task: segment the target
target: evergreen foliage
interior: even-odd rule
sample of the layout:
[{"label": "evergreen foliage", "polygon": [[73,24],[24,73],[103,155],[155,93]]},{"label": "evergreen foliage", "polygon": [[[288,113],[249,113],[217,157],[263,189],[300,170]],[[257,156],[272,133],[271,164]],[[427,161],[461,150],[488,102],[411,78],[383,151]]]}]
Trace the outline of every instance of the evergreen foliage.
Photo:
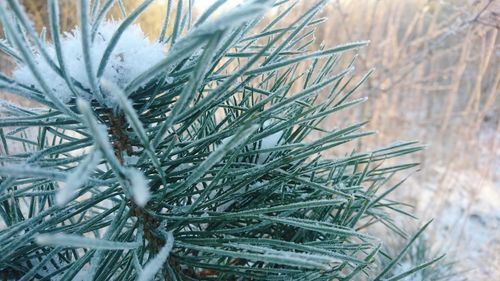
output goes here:
[{"label": "evergreen foliage", "polygon": [[[356,83],[350,75],[356,59],[345,69],[340,68],[340,57],[368,44],[356,42],[311,52],[314,28],[325,21],[316,17],[327,1],[319,1],[303,14],[293,16],[296,1],[250,0],[233,9],[220,11],[226,0],[217,1],[195,20],[192,11],[192,1],[168,1],[168,13],[157,44],[165,45],[165,52],[132,79],[122,80],[138,70],[125,71],[144,62],[132,52],[136,42],[127,41],[133,21],[152,1],[148,0],[127,15],[107,37],[99,37],[100,25],[108,25],[104,17],[115,1],[80,1],[78,36],[60,34],[57,0],[48,0],[51,43],[45,42],[45,33],[37,35],[17,0],[4,0],[0,12],[5,38],[0,43],[0,50],[15,60],[24,80],[0,74],[0,89],[41,104],[39,108],[26,108],[1,100],[2,111],[9,116],[0,120],[0,138],[5,154],[0,157],[0,273],[2,277],[23,280],[164,280],[334,280],[384,279],[405,252],[390,258],[381,248],[384,238],[369,235],[369,227],[378,222],[402,236],[407,236],[394,221],[394,213],[407,214],[398,203],[385,198],[399,185],[387,187],[390,178],[399,171],[413,168],[417,164],[383,165],[382,161],[421,150],[415,142],[402,142],[367,152],[356,151],[341,157],[325,157],[325,152],[372,133],[363,131],[364,122],[326,131],[319,126],[326,117],[366,101],[351,97],[368,75]],[[123,77],[108,76],[111,66],[118,66],[121,59],[126,62]],[[262,21],[263,15],[274,7],[277,12],[271,21]],[[80,50],[69,49],[67,40],[78,40]],[[312,141],[306,137],[316,130],[323,136]],[[80,64],[67,60],[74,53],[80,54]],[[23,147],[23,153],[9,153],[13,145]],[[284,25],[284,19],[294,17],[293,23]],[[386,268],[375,267],[386,259]],[[301,72],[300,63],[310,66]]]}]

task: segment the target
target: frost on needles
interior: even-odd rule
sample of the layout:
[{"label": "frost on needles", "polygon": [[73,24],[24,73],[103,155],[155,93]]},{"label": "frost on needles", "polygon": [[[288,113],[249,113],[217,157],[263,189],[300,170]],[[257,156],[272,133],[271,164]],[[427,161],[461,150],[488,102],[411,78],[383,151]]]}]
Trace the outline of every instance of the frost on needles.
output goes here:
[{"label": "frost on needles", "polygon": [[61,19],[58,0],[47,0],[48,35],[37,34],[18,0],[5,0],[0,3],[0,19],[4,34],[0,41],[0,51],[17,64],[12,75],[0,73],[0,91],[36,102],[38,108],[22,107],[11,101],[0,101],[0,242],[0,279],[17,280],[355,280],[399,280],[438,260],[436,259],[401,272],[392,270],[425,227],[410,238],[403,251],[390,258],[382,248],[388,236],[371,233],[373,224],[380,224],[405,238],[409,237],[394,218],[396,213],[409,214],[405,205],[386,198],[401,184],[389,185],[395,173],[416,167],[414,163],[392,165],[386,160],[421,150],[416,142],[400,142],[378,149],[343,153],[345,144],[369,135],[362,122],[332,128],[330,120],[338,120],[336,114],[366,101],[354,97],[356,91],[368,77],[369,73],[358,79],[352,72],[356,58],[343,65],[343,57],[356,57],[355,52],[369,43],[363,41],[325,47],[314,39],[315,26],[329,23],[318,16],[328,0],[305,1],[307,9],[299,9],[295,1],[247,0],[233,8],[224,0],[217,1],[198,17],[191,1],[167,1],[166,15],[158,38],[147,39],[135,21],[153,1],[146,0],[131,10],[123,10],[124,18],[116,21],[108,20],[108,10],[122,1],[78,0],[79,22],[70,33],[61,33],[59,24]]}]

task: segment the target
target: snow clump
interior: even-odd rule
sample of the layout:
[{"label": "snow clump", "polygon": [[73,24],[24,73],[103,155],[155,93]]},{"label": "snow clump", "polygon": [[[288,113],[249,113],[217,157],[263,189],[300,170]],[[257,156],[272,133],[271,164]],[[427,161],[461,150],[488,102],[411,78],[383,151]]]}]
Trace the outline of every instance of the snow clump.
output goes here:
[{"label": "snow clump", "polygon": [[[111,54],[101,78],[111,82],[123,88],[136,77],[166,57],[163,45],[157,42],[150,42],[138,25],[130,25],[122,34]],[[79,28],[75,27],[71,33],[66,33],[61,42],[64,62],[70,77],[81,83],[82,87],[90,92],[91,87],[86,70],[82,45],[82,35]],[[48,62],[37,52],[34,56],[36,65],[56,97],[65,103],[69,103],[74,96],[63,77],[51,68]],[[121,23],[114,21],[106,21],[101,24],[91,45],[91,62],[93,67],[94,75],[97,75],[97,71],[105,50]],[[20,63],[13,72],[13,78],[20,83],[41,90],[41,87],[28,66]],[[47,44],[45,49],[52,60],[58,65],[56,50],[53,44]],[[93,99],[87,92],[75,87],[79,94],[89,101]],[[105,100],[112,99],[106,97]]]}]

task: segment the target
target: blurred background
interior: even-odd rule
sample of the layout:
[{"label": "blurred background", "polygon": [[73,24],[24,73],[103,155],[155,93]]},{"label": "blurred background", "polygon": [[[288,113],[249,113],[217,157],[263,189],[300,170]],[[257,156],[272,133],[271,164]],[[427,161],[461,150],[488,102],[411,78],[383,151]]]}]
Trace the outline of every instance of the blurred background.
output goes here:
[{"label": "blurred background", "polygon": [[[379,133],[360,141],[351,148],[366,150],[390,144],[398,140],[418,140],[427,146],[423,152],[413,155],[409,161],[421,162],[420,170],[411,175],[395,196],[413,205],[420,220],[435,218],[432,230],[426,235],[436,251],[447,251],[450,258],[460,262],[461,277],[477,280],[500,280],[500,180],[500,0],[332,0],[321,14],[329,20],[316,27],[316,44],[311,49],[362,40],[370,40],[372,44],[360,51],[355,66],[357,79],[374,67],[375,71],[357,93],[357,97],[368,96],[368,102],[324,122],[323,126],[331,128],[361,120],[369,120],[368,129]],[[156,0],[137,21],[152,40],[158,36],[166,10],[166,0]],[[47,22],[46,0],[23,0],[25,6],[39,32]],[[77,0],[60,1],[64,30],[70,30],[77,22]],[[213,0],[185,1],[200,13]],[[9,73],[14,64],[0,55],[0,71]],[[139,4],[142,0],[123,0],[123,9],[128,12]],[[112,17],[119,18],[123,15],[117,4],[111,12]],[[313,5],[315,1],[302,1],[300,9]],[[0,93],[0,98],[13,99],[8,94]],[[31,105],[28,101],[16,100],[20,104]],[[301,13],[297,12],[289,20],[293,20]],[[348,152],[332,151],[332,155]]]},{"label": "blurred background", "polygon": [[427,236],[435,250],[448,252],[448,259],[460,261],[458,267],[469,280],[500,280],[500,51],[500,0],[462,1],[395,0],[345,1],[333,1],[323,13],[329,19],[317,34],[318,41],[324,41],[327,46],[349,41],[371,40],[370,46],[360,52],[356,73],[361,74],[371,68],[377,69],[358,92],[359,96],[369,96],[368,102],[342,116],[346,120],[365,119],[370,121],[368,128],[378,131],[377,135],[362,140],[359,145],[361,149],[383,146],[398,140],[418,140],[427,146],[425,150],[412,156],[410,160],[421,163],[420,170],[409,177],[407,181],[396,193],[397,198],[415,206],[417,216],[424,221],[434,217],[433,229]]}]

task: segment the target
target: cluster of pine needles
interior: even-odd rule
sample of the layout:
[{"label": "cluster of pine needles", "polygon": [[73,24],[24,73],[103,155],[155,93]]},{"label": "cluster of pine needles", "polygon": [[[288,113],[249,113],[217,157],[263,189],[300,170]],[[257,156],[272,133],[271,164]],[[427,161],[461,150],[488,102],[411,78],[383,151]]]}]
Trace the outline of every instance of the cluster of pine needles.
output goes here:
[{"label": "cluster of pine needles", "polygon": [[[145,1],[118,23],[101,56],[95,61],[93,45],[110,8],[122,2],[79,0],[79,25],[82,68],[70,69],[66,54],[76,51],[62,48],[66,39],[59,26],[58,0],[48,0],[49,26],[40,34],[36,33],[18,0],[5,0],[0,10],[0,18],[6,39],[0,41],[0,50],[16,62],[19,72],[30,79],[21,81],[14,76],[0,74],[0,90],[31,100],[40,106],[27,108],[1,100],[0,142],[4,152],[0,157],[0,276],[7,279],[32,280],[292,280],[401,280],[441,258],[430,260],[397,274],[392,271],[428,223],[411,237],[395,221],[395,215],[409,215],[402,204],[386,197],[401,184],[389,185],[394,174],[416,167],[416,163],[390,165],[389,159],[416,152],[422,148],[415,142],[398,142],[383,148],[327,157],[327,151],[341,150],[342,146],[373,133],[363,131],[364,122],[338,128],[321,122],[326,118],[364,102],[352,96],[370,73],[357,82],[351,74],[356,61],[354,53],[368,42],[356,42],[312,51],[315,27],[326,20],[316,16],[328,1],[318,1],[300,16],[293,15],[295,1],[249,0],[232,9],[224,9],[225,0],[217,1],[198,17],[194,18],[192,1],[169,1],[161,34],[155,40],[164,47],[165,55],[122,86],[106,75],[108,68],[129,59],[139,66],[142,62],[125,51],[118,54],[114,50],[126,43],[127,31],[152,0]],[[399,254],[391,256],[383,250],[384,237],[378,237],[369,230],[373,224],[380,224],[407,239],[407,244]],[[47,73],[55,73],[64,87],[55,87]],[[341,64],[343,55],[354,58],[346,67]],[[22,152],[9,152],[14,147],[21,147]],[[308,138],[313,133],[321,137]]]}]

